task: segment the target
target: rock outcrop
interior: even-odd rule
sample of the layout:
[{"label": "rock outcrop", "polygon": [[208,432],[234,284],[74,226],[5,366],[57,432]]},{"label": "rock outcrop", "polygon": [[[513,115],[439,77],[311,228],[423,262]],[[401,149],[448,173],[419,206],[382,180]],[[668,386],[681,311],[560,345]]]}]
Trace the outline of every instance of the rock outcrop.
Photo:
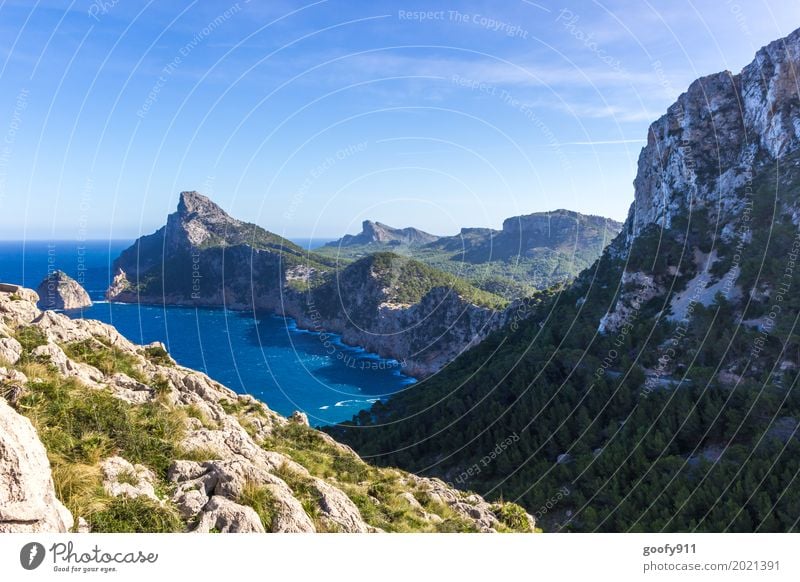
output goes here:
[{"label": "rock outcrop", "polygon": [[[71,514],[56,497],[48,456],[31,423],[6,403],[27,402],[19,411],[27,414],[42,398],[36,394],[60,384],[67,386],[60,398],[75,398],[74,406],[96,394],[120,402],[120,406],[93,407],[90,415],[123,414],[125,427],[104,432],[114,419],[97,419],[89,433],[80,432],[92,453],[74,464],[59,454],[57,481],[63,473],[71,491],[83,491],[81,501],[69,500],[81,512],[118,504],[142,503],[147,512],[157,511],[181,522],[186,532],[325,532],[435,531],[456,521],[460,529],[489,532],[503,529],[499,507],[449,488],[443,484],[390,469],[371,468],[346,446],[307,426],[307,419],[297,414],[291,421],[249,396],[239,395],[201,373],[181,367],[167,357],[148,358],[147,346],[137,346],[120,335],[113,327],[96,321],[77,319],[35,307],[35,294],[17,288],[13,293],[0,291],[0,317],[6,333],[27,338],[24,344],[5,336],[3,345],[13,355],[0,370],[0,531],[53,532],[71,530],[77,522],[79,531],[103,531],[109,520],[94,520],[91,514]],[[147,419],[158,410],[180,421],[180,428],[162,435],[158,451],[175,451],[166,466],[161,452],[155,455],[158,466],[131,460],[143,454],[140,446],[134,445],[125,456],[107,444],[122,430],[125,443],[137,443],[159,427]],[[75,424],[56,425],[60,416],[37,415],[41,430],[75,431]],[[98,363],[98,353],[106,355],[101,369],[81,360],[88,352]],[[436,499],[432,506],[421,509],[414,493]],[[96,487],[75,481],[75,474],[98,479]],[[124,514],[114,513],[115,527],[127,528]],[[392,504],[392,512],[381,514],[381,505]],[[22,369],[44,376],[28,378]],[[97,495],[96,502],[86,502],[86,495]],[[62,412],[68,414],[69,405],[62,400]],[[124,363],[124,374],[115,362]]]},{"label": "rock outcrop", "polygon": [[37,289],[39,297],[38,306],[42,309],[72,310],[90,307],[92,302],[87,292],[77,281],[61,271],[53,271],[44,278]]},{"label": "rock outcrop", "polygon": [[106,492],[113,497],[126,497],[135,498],[143,496],[158,501],[154,486],[156,479],[154,472],[142,465],[138,464],[134,465],[121,457],[116,456],[105,459],[99,464],[103,474],[103,485]]}]

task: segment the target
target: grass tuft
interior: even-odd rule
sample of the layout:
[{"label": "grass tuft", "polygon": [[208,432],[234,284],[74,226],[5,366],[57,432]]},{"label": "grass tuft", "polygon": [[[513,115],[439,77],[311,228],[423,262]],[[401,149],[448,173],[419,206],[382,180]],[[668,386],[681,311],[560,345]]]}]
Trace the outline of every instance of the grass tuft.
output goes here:
[{"label": "grass tuft", "polygon": [[161,504],[145,497],[132,498],[122,497],[112,498],[107,504],[106,508],[91,515],[88,519],[93,532],[104,533],[173,533],[186,531],[184,525],[175,509],[167,504]]},{"label": "grass tuft", "polygon": [[236,503],[253,508],[259,516],[266,532],[271,532],[275,513],[275,499],[270,490],[265,487],[252,482],[247,482],[243,488],[243,490]]},{"label": "grass tuft", "polygon": [[116,347],[102,342],[96,339],[89,339],[83,341],[70,343],[63,346],[64,351],[70,358],[93,366],[106,375],[112,375],[116,373],[123,373],[140,382],[147,383],[147,379],[141,370],[139,362],[135,356]]}]

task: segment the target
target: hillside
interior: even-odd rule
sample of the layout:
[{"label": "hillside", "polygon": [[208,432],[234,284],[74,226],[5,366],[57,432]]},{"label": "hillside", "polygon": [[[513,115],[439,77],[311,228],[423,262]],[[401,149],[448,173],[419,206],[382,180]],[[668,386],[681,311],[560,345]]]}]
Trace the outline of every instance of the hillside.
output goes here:
[{"label": "hillside", "polygon": [[[515,500],[537,515],[549,531],[797,531],[800,512],[800,393],[796,388],[800,363],[798,251],[800,247],[800,100],[794,74],[800,66],[800,30],[760,50],[753,62],[737,75],[726,72],[697,80],[651,128],[639,161],[634,203],[622,232],[600,258],[569,287],[528,309],[532,316],[489,338],[427,383],[424,390],[410,389],[354,419],[357,430],[340,425],[329,432],[377,460],[440,477],[490,497]],[[512,434],[519,438],[491,463],[482,463],[483,457]]]},{"label": "hillside", "polygon": [[106,324],[39,310],[35,291],[2,284],[0,294],[0,453],[0,532],[37,533],[66,531],[119,532],[458,532],[533,531],[534,520],[513,503],[489,504],[477,495],[455,491],[442,482],[366,464],[350,449],[308,426],[301,413],[285,419],[251,396],[239,395],[198,372],[178,366],[161,345],[135,346]]},{"label": "hillside", "polygon": [[463,352],[473,346],[504,325],[511,313],[508,302],[497,296],[475,288],[462,280],[407,257],[390,253],[376,253],[350,264],[324,283],[306,290],[303,299],[307,312],[296,316],[300,326],[311,330],[340,329],[344,341],[373,351],[394,354],[404,372],[416,377],[426,377],[441,369]]},{"label": "hillside", "polygon": [[[512,299],[528,296],[539,290],[570,281],[581,271],[589,266],[598,258],[605,247],[621,230],[622,224],[610,219],[563,210],[558,210],[510,218],[504,221],[502,230],[479,228],[463,228],[458,235],[446,237],[430,237],[435,240],[427,240],[423,237],[377,237],[372,234],[370,223],[366,221],[362,234],[349,235],[318,250],[320,254],[342,261],[362,257],[375,252],[387,251],[408,256],[441,270],[465,279],[481,289]],[[399,231],[380,225],[391,231]]]},{"label": "hillside", "polygon": [[[465,349],[476,344],[503,323],[507,300],[476,288],[462,279],[396,255],[383,255],[370,261],[343,265],[335,259],[308,252],[294,244],[255,225],[232,218],[208,198],[195,192],[182,192],[176,213],[170,214],[164,227],[138,240],[114,262],[115,279],[106,296],[111,301],[175,305],[224,306],[228,309],[266,311],[294,318],[301,327],[318,332],[341,334],[347,343],[362,346],[401,363],[406,373],[424,377],[440,369]],[[358,322],[371,322],[366,327]]]}]

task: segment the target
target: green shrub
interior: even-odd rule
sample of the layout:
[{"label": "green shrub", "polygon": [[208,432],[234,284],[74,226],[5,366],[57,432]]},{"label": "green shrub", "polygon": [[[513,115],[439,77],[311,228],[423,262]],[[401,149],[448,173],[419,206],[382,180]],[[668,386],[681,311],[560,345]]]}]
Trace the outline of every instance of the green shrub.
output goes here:
[{"label": "green shrub", "polygon": [[148,360],[155,364],[165,366],[175,366],[167,351],[162,346],[149,346],[143,349]]},{"label": "green shrub", "polygon": [[28,353],[37,347],[47,344],[47,339],[44,333],[39,328],[32,326],[28,326],[19,329],[16,333],[16,339],[21,344],[23,351],[23,361],[30,361],[25,358]]},{"label": "green shrub", "polygon": [[150,381],[150,385],[153,389],[156,395],[160,396],[169,393],[171,388],[168,379],[162,375],[158,374]]},{"label": "green shrub", "polygon": [[494,511],[501,523],[513,531],[526,533],[530,531],[530,525],[525,510],[517,504],[511,503],[503,503],[493,508]]}]

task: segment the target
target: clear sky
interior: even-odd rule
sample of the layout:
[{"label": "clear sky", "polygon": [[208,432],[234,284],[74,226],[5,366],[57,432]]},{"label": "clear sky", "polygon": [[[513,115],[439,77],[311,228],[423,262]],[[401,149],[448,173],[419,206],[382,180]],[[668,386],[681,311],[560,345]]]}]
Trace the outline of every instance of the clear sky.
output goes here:
[{"label": "clear sky", "polygon": [[696,77],[727,69],[738,72],[761,46],[800,27],[800,2],[794,0],[539,1],[257,1],[9,0],[0,1],[0,238],[132,238],[160,227],[183,189],[205,192],[232,214],[289,237],[334,237],[357,230],[367,217],[400,227],[415,226],[437,234],[454,234],[463,226],[498,226],[509,216],[560,208],[624,219],[632,199],[636,161],[649,125]]}]

